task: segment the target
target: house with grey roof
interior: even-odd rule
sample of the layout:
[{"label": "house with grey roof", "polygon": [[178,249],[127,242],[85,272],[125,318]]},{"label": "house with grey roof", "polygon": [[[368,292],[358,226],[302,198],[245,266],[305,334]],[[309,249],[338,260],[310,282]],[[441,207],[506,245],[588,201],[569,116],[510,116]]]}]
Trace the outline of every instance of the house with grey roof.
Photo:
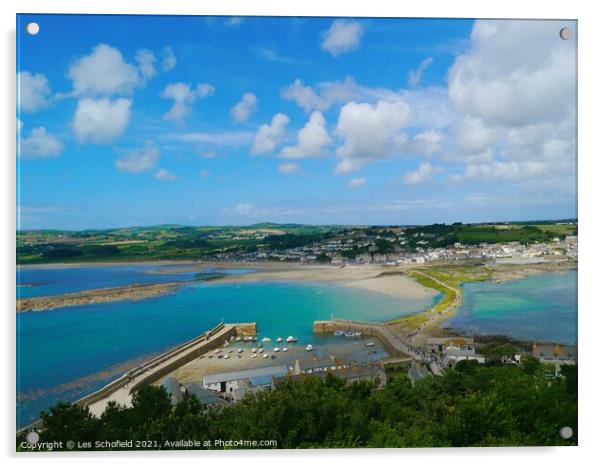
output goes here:
[{"label": "house with grey roof", "polygon": [[257,387],[270,388],[272,377],[284,377],[288,372],[288,368],[284,365],[278,365],[247,370],[207,375],[203,379],[203,388],[224,394],[233,393],[236,389],[250,386]]}]

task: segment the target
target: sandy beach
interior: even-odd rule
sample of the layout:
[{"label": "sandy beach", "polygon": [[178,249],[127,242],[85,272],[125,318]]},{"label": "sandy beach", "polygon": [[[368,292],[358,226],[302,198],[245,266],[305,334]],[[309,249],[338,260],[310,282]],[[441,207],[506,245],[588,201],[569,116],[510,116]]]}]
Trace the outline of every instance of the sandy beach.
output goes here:
[{"label": "sandy beach", "polygon": [[391,268],[380,265],[362,265],[341,267],[325,265],[273,264],[244,264],[245,267],[253,268],[254,272],[247,274],[228,275],[209,283],[249,283],[269,281],[302,281],[326,283],[333,283],[387,294],[393,296],[408,298],[418,298],[437,295],[436,291],[425,287],[403,274],[399,273],[389,273]]}]

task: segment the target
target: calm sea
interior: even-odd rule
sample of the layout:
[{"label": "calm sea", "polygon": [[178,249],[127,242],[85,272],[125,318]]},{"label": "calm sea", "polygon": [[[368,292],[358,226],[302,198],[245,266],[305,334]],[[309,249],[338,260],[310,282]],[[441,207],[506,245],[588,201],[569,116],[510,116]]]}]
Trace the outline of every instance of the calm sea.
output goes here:
[{"label": "calm sea", "polygon": [[[150,356],[198,335],[223,319],[227,322],[257,322],[261,336],[272,337],[293,335],[299,338],[299,344],[318,343],[312,333],[312,321],[332,317],[379,321],[385,321],[405,314],[418,312],[431,306],[439,298],[401,299],[348,287],[310,283],[257,283],[235,284],[204,283],[185,286],[175,294],[134,302],[115,302],[37,312],[17,314],[17,390],[18,396],[17,417],[18,425],[23,426],[36,419],[40,411],[60,400],[72,401],[100,387]],[[20,277],[22,283],[39,281],[64,292],[98,287],[100,283],[110,286],[141,282],[137,278],[166,279],[164,275],[153,274],[136,266],[131,273],[138,274],[132,279],[121,266],[57,269],[22,269]],[[229,273],[244,273],[236,270]]]},{"label": "calm sea", "polygon": [[577,270],[568,272],[550,273],[502,283],[484,282],[468,283],[463,286],[464,292],[463,302],[454,316],[443,326],[469,333],[499,335],[506,335],[517,339],[530,341],[534,340],[573,344],[577,344]]}]

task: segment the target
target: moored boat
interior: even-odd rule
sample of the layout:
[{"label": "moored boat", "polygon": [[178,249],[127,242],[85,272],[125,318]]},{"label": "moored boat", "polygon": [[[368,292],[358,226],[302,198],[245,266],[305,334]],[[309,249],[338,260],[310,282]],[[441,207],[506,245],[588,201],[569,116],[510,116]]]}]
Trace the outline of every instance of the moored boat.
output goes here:
[{"label": "moored boat", "polygon": [[308,344],[305,349],[307,350],[305,351],[311,351],[313,350],[313,346],[310,344]]}]

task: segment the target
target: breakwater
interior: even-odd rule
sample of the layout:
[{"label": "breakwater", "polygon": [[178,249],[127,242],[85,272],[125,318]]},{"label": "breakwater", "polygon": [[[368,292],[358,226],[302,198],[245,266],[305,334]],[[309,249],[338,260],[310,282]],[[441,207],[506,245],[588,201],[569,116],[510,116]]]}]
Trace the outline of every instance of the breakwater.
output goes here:
[{"label": "breakwater", "polygon": [[[104,411],[108,403],[112,401],[125,406],[130,406],[132,393],[144,386],[154,383],[169,373],[205,353],[221,346],[233,336],[254,336],[258,333],[256,323],[240,323],[228,324],[221,322],[220,324],[196,337],[173,348],[149,360],[96,391],[76,401],[75,404],[88,408],[93,415],[100,416]],[[41,419],[18,431],[17,433],[43,428]]]}]

